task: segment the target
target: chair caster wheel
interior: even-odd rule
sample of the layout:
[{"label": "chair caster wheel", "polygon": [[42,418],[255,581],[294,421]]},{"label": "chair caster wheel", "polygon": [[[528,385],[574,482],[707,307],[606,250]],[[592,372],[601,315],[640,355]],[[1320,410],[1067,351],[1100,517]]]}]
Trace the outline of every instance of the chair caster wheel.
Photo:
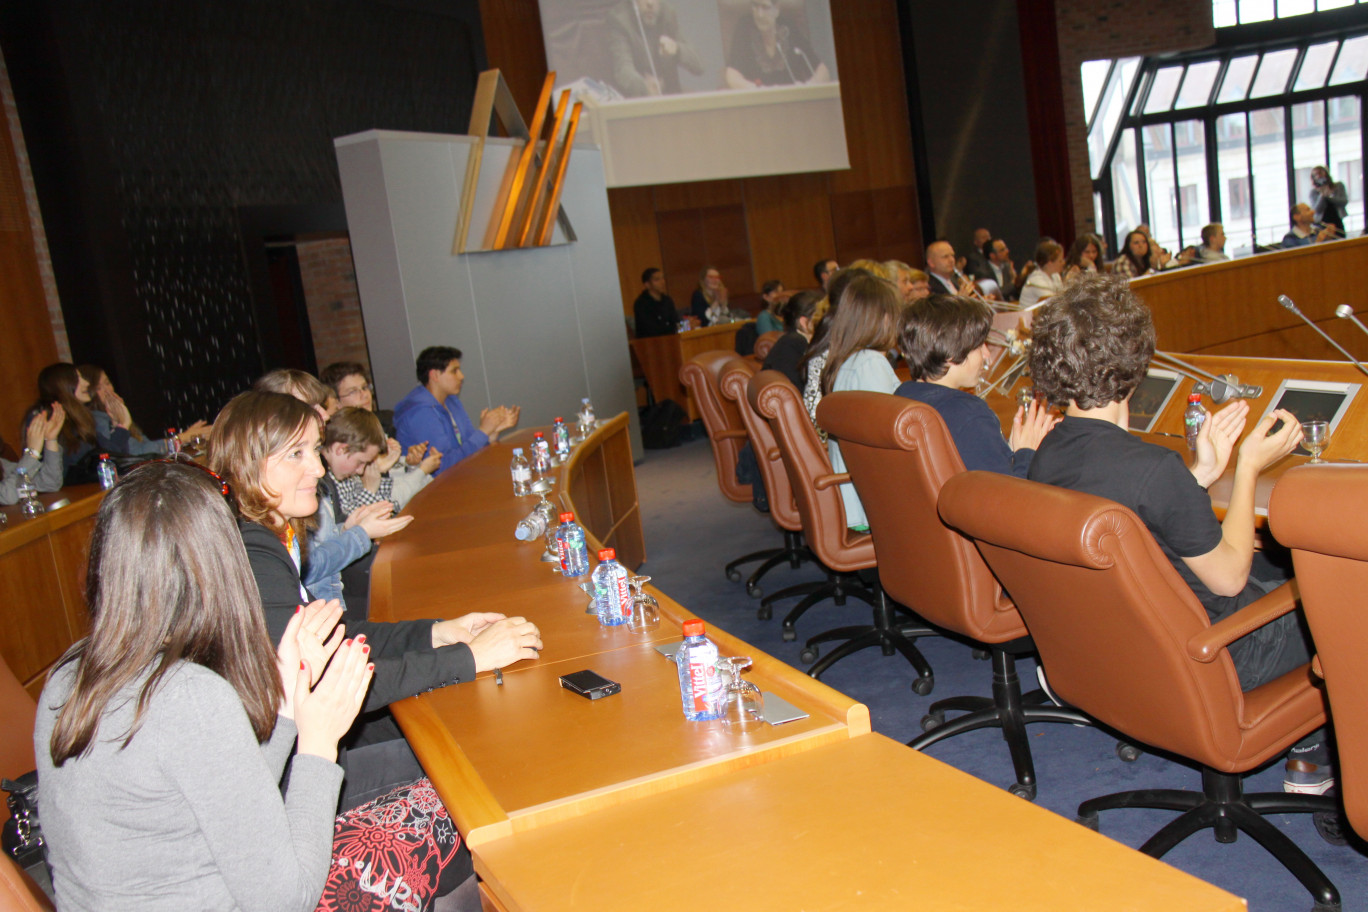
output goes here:
[{"label": "chair caster wheel", "polygon": [[763,597],[763,591],[759,585],[748,583],[746,587],[746,591],[749,596],[757,599]]},{"label": "chair caster wheel", "polygon": [[1082,826],[1095,832],[1099,831],[1099,819],[1097,815],[1089,817],[1076,817],[1075,822]]},{"label": "chair caster wheel", "polygon": [[742,578],[741,572],[737,569],[734,568],[726,570],[727,579],[732,582],[740,582]]},{"label": "chair caster wheel", "polygon": [[758,620],[768,620],[772,619],[772,607],[768,606],[762,606],[757,610],[756,615]]},{"label": "chair caster wheel", "polygon": [[944,724],[945,716],[943,711],[934,711],[923,716],[920,721],[920,725],[923,732],[930,732]]},{"label": "chair caster wheel", "polygon": [[783,627],[781,634],[782,640],[786,642],[790,642],[796,640],[796,630],[791,627]]},{"label": "chair caster wheel", "polygon": [[978,649],[972,649],[971,654],[972,658],[976,660],[987,660],[991,658],[991,654],[988,650]]},{"label": "chair caster wheel", "polygon": [[813,663],[818,659],[819,652],[816,646],[805,646],[800,653],[800,661],[804,663]]},{"label": "chair caster wheel", "polygon": [[1124,742],[1118,742],[1115,749],[1117,756],[1124,762],[1130,763],[1138,760],[1143,753],[1142,749],[1134,745]]},{"label": "chair caster wheel", "polygon": [[1325,842],[1332,845],[1341,846],[1348,844],[1348,839],[1345,829],[1345,822],[1337,811],[1335,812],[1314,812],[1313,817],[1313,823],[1317,832]]},{"label": "chair caster wheel", "polygon": [[934,675],[928,675],[924,677],[919,677],[912,683],[911,688],[916,694],[924,696],[930,694],[934,687]]},{"label": "chair caster wheel", "polygon": [[1008,787],[1008,791],[1012,794],[1028,801],[1034,801],[1037,792],[1037,788],[1035,784],[1024,784],[1017,782]]}]

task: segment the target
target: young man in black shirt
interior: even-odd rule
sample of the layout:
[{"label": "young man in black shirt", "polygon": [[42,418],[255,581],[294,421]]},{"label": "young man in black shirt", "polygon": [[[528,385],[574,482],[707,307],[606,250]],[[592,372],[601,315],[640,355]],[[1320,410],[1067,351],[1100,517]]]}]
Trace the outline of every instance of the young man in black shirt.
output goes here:
[{"label": "young man in black shirt", "polygon": [[[1286,580],[1288,575],[1255,550],[1254,494],[1259,473],[1292,451],[1302,439],[1297,418],[1281,408],[1262,419],[1235,449],[1248,417],[1249,404],[1239,399],[1207,418],[1198,437],[1195,457],[1189,467],[1175,451],[1142,441],[1128,432],[1128,399],[1144,378],[1155,347],[1155,333],[1149,309],[1132,293],[1124,277],[1082,277],[1039,309],[1032,323],[1031,374],[1037,391],[1066,412],[1063,421],[1040,443],[1027,477],[1114,500],[1134,511],[1152,533],[1163,552],[1206,609],[1213,623],[1258,599]],[[1250,690],[1310,660],[1310,648],[1300,611],[1294,611],[1232,643],[1229,650],[1243,690]],[[1323,729],[1307,737],[1289,752],[1284,785],[1287,791],[1322,794],[1334,783]],[[1234,481],[1225,520],[1217,522],[1206,488],[1223,474],[1233,452],[1236,456]]]}]

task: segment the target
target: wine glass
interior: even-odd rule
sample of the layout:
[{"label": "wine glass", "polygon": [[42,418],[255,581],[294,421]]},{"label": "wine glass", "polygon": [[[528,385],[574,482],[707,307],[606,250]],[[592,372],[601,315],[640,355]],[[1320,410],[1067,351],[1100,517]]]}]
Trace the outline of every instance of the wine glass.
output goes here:
[{"label": "wine glass", "polygon": [[633,632],[647,632],[659,627],[660,617],[658,601],[652,596],[642,591],[642,586],[652,578],[648,576],[631,576],[627,580],[633,591],[632,611],[627,624],[628,629]]},{"label": "wine glass", "polygon": [[1022,408],[1029,409],[1032,403],[1035,399],[1035,389],[1028,383],[1017,390],[1017,397],[1019,404]]},{"label": "wine glass", "polygon": [[743,656],[718,658],[717,669],[724,681],[721,719],[726,727],[732,731],[745,732],[753,731],[765,724],[763,709],[763,695],[757,686],[743,679],[741,673],[752,665],[752,658]]},{"label": "wine glass", "polygon": [[1301,423],[1304,436],[1302,446],[1312,455],[1309,464],[1322,464],[1326,461],[1321,459],[1320,455],[1328,444],[1329,432],[1329,423],[1324,420],[1312,420]]}]

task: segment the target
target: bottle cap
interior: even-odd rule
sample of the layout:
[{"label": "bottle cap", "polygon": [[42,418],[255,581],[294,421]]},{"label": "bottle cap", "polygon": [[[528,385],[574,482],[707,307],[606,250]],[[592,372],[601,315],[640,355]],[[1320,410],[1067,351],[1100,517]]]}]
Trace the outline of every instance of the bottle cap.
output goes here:
[{"label": "bottle cap", "polygon": [[543,438],[544,436],[543,432],[537,431],[538,432],[534,432],[534,439],[537,438]]},{"label": "bottle cap", "polygon": [[99,459],[104,460],[109,459],[109,454],[107,453],[101,453]]},{"label": "bottle cap", "polygon": [[700,636],[704,635],[705,631],[705,624],[703,620],[695,618],[683,622],[683,633],[685,637]]},{"label": "bottle cap", "polygon": [[607,548],[609,549],[603,549],[598,552],[598,558],[601,562],[615,559],[615,549]]},{"label": "bottle cap", "polygon": [[1189,403],[1200,402],[1202,397],[1200,393],[1194,392],[1189,394],[1188,399]]},{"label": "bottle cap", "polygon": [[514,456],[522,456],[524,451],[522,447],[515,447],[512,451]]},{"label": "bottle cap", "polygon": [[553,422],[559,423],[563,423],[564,421],[563,417],[556,417]]},{"label": "bottle cap", "polygon": [[574,512],[563,512],[559,514],[559,520],[561,523],[574,522]]}]

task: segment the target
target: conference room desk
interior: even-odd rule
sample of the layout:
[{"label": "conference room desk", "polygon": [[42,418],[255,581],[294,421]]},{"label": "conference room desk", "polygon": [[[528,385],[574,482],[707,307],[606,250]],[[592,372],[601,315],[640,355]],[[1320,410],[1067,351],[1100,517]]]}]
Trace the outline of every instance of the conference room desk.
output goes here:
[{"label": "conference room desk", "polygon": [[[663,616],[659,628],[644,634],[599,625],[578,585],[538,560],[542,544],[515,542],[512,527],[535,500],[512,497],[507,476],[510,444],[524,441],[525,432],[476,454],[438,479],[411,502],[415,522],[382,544],[372,575],[372,615],[379,619],[451,615],[478,608],[525,616],[540,625],[545,646],[539,658],[504,669],[502,685],[490,673],[395,704],[395,714],[473,853],[487,910],[696,908],[701,901],[754,909],[918,907],[1060,909],[1089,892],[1107,896],[1107,908],[1218,911],[1244,908],[1238,899],[870,731],[868,708],[712,625],[707,632],[724,655],[750,655],[755,661],[746,678],[808,712],[809,718],[745,733],[682,718],[675,667],[654,648],[679,639],[681,623],[695,615],[652,586]],[[618,512],[633,516],[634,487],[624,414],[604,423],[561,468],[557,489],[574,491],[567,507],[615,485]],[[591,702],[558,687],[558,676],[586,667],[622,684],[621,694]],[[630,524],[608,515],[598,522],[628,544]]]},{"label": "conference room desk", "polygon": [[679,378],[680,367],[696,355],[708,351],[717,350],[734,351],[736,334],[746,321],[738,321],[665,336],[632,339],[631,344],[656,401],[672,399],[686,411],[691,422],[702,415]]}]

